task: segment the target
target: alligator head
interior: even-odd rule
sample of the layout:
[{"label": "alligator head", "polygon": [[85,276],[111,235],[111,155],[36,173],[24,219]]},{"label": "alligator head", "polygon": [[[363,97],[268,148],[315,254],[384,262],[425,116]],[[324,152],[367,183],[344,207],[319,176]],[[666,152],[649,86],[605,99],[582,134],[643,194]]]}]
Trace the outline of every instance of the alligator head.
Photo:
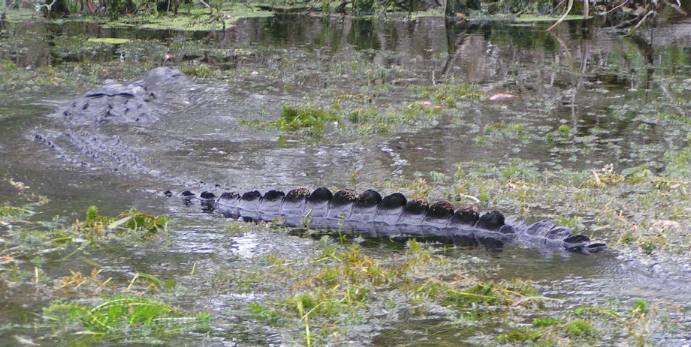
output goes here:
[{"label": "alligator head", "polygon": [[108,79],[103,86],[89,91],[60,108],[54,115],[75,124],[87,125],[92,124],[98,125],[106,123],[134,123],[146,124],[155,122],[161,118],[164,114],[166,98],[173,91],[178,91],[182,88],[189,88],[191,84],[190,80],[183,73],[176,69],[168,67],[159,67],[150,71],[140,79],[129,83],[121,83]]}]

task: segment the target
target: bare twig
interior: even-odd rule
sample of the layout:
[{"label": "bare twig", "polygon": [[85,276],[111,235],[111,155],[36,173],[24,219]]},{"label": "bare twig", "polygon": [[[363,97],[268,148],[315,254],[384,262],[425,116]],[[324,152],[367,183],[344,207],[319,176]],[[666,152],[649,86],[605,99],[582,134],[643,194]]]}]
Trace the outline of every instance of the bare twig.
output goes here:
[{"label": "bare twig", "polygon": [[624,0],[624,1],[615,7],[606,12],[605,15],[607,15],[620,8],[629,2],[629,0]]},{"label": "bare twig", "polygon": [[629,31],[628,35],[630,35],[634,33],[647,19],[649,16],[657,14],[655,10],[649,10],[638,23],[631,29]]},{"label": "bare twig", "polygon": [[549,31],[550,31],[563,22],[563,21],[568,15],[572,9],[573,7],[574,0],[569,0],[565,11],[562,16],[558,19],[556,23],[555,23],[546,30]]},{"label": "bare twig", "polygon": [[682,9],[679,2],[677,2],[677,4],[670,3],[669,1],[665,0],[663,0],[666,5],[670,7],[676,11],[680,14],[685,16],[688,15],[687,12]]}]

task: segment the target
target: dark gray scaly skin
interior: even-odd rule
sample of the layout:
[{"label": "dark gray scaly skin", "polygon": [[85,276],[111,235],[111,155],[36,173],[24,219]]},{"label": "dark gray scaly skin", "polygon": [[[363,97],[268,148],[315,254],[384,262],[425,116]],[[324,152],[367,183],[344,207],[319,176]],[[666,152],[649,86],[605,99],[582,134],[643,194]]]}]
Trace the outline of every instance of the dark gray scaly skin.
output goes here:
[{"label": "dark gray scaly skin", "polygon": [[[262,196],[257,190],[242,194],[224,193],[218,198],[212,193],[204,192],[197,198],[195,194],[187,191],[180,194],[188,205],[195,199],[199,200],[206,211],[219,211],[224,217],[253,221],[280,221],[288,227],[315,229],[351,235],[360,235],[367,238],[385,238],[403,240],[412,238],[465,246],[483,245],[494,250],[501,250],[505,244],[521,244],[533,247],[588,254],[598,252],[607,248],[604,243],[592,242],[586,235],[574,235],[571,230],[548,221],[541,221],[530,225],[511,218],[507,220],[497,211],[488,212],[481,215],[473,208],[454,209],[448,202],[442,201],[430,205],[420,200],[409,201],[399,192],[382,198],[375,190],[368,190],[358,195],[349,190],[341,190],[334,194],[326,188],[319,188],[312,192],[300,187],[287,193],[271,190]],[[164,194],[169,197],[173,194],[168,191]]]},{"label": "dark gray scaly skin", "polygon": [[190,84],[189,78],[177,69],[166,67],[158,67],[148,72],[140,79],[127,84],[121,83],[111,80],[106,81],[104,85],[99,88],[89,91],[60,108],[53,115],[57,117],[61,117],[73,124],[88,125],[97,125],[107,123],[132,123],[149,124],[158,121],[165,111],[165,103],[163,99],[166,93],[177,88]]},{"label": "dark gray scaly skin", "polygon": [[117,130],[117,126],[128,125],[144,127],[149,126],[164,118],[176,104],[186,104],[191,97],[191,93],[196,89],[196,84],[179,70],[168,67],[159,67],[149,71],[139,79],[131,82],[117,82],[109,79],[101,87],[91,90],[61,106],[57,111],[48,116],[56,120],[64,127],[58,130],[34,129],[31,135],[34,141],[48,146],[57,156],[64,160],[86,166],[103,166],[114,170],[142,174],[147,174],[155,171],[140,164],[140,158],[127,144],[122,142]]}]

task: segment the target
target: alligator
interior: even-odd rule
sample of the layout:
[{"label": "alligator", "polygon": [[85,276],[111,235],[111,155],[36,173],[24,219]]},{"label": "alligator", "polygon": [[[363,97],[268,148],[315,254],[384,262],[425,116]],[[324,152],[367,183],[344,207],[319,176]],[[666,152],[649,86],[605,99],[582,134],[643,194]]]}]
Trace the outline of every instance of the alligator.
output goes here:
[{"label": "alligator", "polygon": [[156,123],[169,117],[172,112],[189,106],[199,93],[197,86],[190,78],[177,69],[169,67],[158,67],[151,70],[138,79],[130,82],[118,82],[114,80],[106,80],[104,84],[83,94],[65,103],[47,117],[56,121],[47,124],[53,125],[55,129],[34,129],[30,135],[35,142],[46,145],[60,158],[83,166],[107,167],[117,172],[126,171],[130,173],[145,174],[156,171],[142,164],[141,155],[143,146],[124,139],[121,130],[126,126],[136,129],[140,138],[154,130]]},{"label": "alligator", "polygon": [[[507,218],[497,210],[480,214],[476,206],[468,206],[454,210],[454,206],[447,201],[440,201],[430,204],[420,199],[407,199],[402,193],[394,193],[383,197],[377,191],[370,189],[358,194],[351,190],[340,190],[334,193],[324,186],[311,191],[305,188],[292,189],[287,194],[278,190],[270,190],[263,194],[256,190],[243,193],[225,192],[218,196],[211,192],[205,191],[198,195],[188,190],[178,193],[187,206],[198,200],[205,212],[218,212],[227,218],[234,218],[248,222],[259,221],[279,222],[290,228],[305,228],[346,235],[357,235],[367,238],[399,240],[415,239],[469,247],[481,245],[493,250],[502,250],[506,244],[519,244],[533,247],[586,254],[597,253],[607,248],[606,243],[592,242],[588,236],[574,233],[568,228],[546,220],[530,224],[513,217]],[[164,196],[173,197],[173,193],[166,190]]]},{"label": "alligator", "polygon": [[[92,124],[97,125],[107,123],[134,123],[149,124],[158,121],[166,111],[165,105],[171,100],[164,100],[164,96],[171,91],[179,92],[192,83],[184,73],[174,68],[166,67],[158,67],[147,72],[142,78],[127,84],[120,83],[113,80],[106,80],[103,86],[90,91],[61,107],[52,116],[62,117],[73,124],[87,125]],[[170,97],[179,98],[179,93]]]},{"label": "alligator", "polygon": [[[545,221],[529,224],[514,218],[506,218],[496,210],[480,215],[478,209],[470,206],[456,210],[448,201],[441,201],[431,204],[396,193],[383,197],[375,190],[368,190],[358,195],[347,189],[333,193],[326,188],[319,188],[311,192],[303,187],[285,193],[273,189],[262,195],[258,190],[242,194],[224,193],[217,198],[214,193],[204,192],[197,197],[190,191],[181,192],[183,200],[190,204],[193,199],[199,199],[207,212],[217,210],[227,217],[240,218],[246,221],[272,221],[279,218],[288,227],[298,228],[307,226],[311,229],[362,235],[369,238],[386,238],[401,240],[412,238],[461,245],[483,245],[499,250],[506,244],[517,243],[581,253],[594,253],[606,248],[605,244],[591,241],[586,235],[574,235],[570,229]],[[63,106],[54,115],[67,127],[59,131],[34,133],[34,140],[47,145],[65,159],[87,165],[86,161],[104,164],[118,170],[154,175],[155,171],[142,164],[136,148],[132,148],[118,135],[123,125],[140,126],[140,135],[146,133],[144,129],[168,116],[173,104],[187,105],[195,97],[196,87],[181,71],[167,67],[160,67],[150,71],[140,79],[130,83],[106,82],[102,87],[88,92]],[[162,173],[155,173],[156,177],[163,178]]]}]

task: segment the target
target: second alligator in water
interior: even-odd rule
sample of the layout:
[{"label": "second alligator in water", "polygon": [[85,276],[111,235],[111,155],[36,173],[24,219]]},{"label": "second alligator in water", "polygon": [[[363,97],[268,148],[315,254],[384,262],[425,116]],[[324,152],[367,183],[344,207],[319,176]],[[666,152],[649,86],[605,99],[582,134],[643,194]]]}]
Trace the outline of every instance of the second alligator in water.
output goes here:
[{"label": "second alligator in water", "polygon": [[[215,210],[230,218],[239,218],[245,221],[280,221],[289,227],[317,229],[352,235],[361,235],[368,238],[417,239],[467,246],[483,245],[493,249],[501,249],[504,245],[513,243],[536,247],[588,254],[598,252],[607,248],[605,244],[593,242],[585,235],[576,235],[568,228],[545,220],[530,225],[511,217],[507,219],[497,210],[480,215],[473,206],[455,210],[448,201],[440,201],[430,205],[422,200],[409,200],[400,192],[383,197],[372,189],[357,195],[351,190],[340,190],[334,194],[328,188],[319,188],[311,192],[303,187],[285,193],[273,189],[263,195],[258,191],[252,191],[242,194],[226,192],[217,198],[215,194],[208,192],[201,193],[198,199],[206,210]],[[186,191],[180,194],[188,203],[197,198],[194,193]],[[172,196],[172,192],[166,192],[166,196]]]}]

